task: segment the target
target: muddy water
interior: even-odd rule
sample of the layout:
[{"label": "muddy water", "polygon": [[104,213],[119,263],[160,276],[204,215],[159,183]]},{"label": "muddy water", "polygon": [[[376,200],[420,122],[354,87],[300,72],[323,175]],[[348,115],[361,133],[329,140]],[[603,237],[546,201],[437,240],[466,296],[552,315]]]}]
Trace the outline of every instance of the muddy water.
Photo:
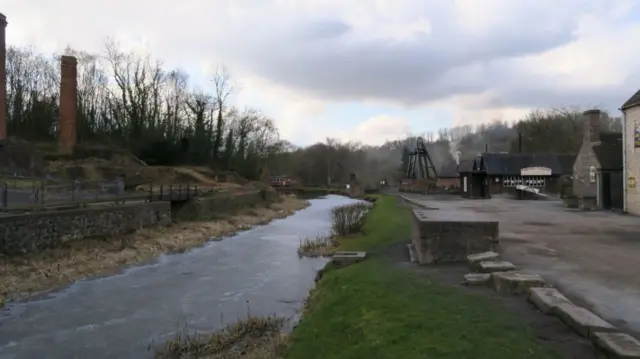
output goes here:
[{"label": "muddy water", "polygon": [[300,238],[327,233],[330,225],[330,207],[355,202],[343,197],[329,196],[323,199],[311,200],[312,206],[289,217],[183,254],[162,257],[154,264],[132,268],[117,276],[78,282],[66,290],[41,300],[10,305],[0,316],[0,358],[65,358],[150,358],[153,353],[147,349],[151,343],[160,343],[186,327],[200,331],[212,331],[248,313],[259,315],[276,314],[294,318],[311,287],[316,273],[327,261],[323,259],[298,259],[296,249]]}]

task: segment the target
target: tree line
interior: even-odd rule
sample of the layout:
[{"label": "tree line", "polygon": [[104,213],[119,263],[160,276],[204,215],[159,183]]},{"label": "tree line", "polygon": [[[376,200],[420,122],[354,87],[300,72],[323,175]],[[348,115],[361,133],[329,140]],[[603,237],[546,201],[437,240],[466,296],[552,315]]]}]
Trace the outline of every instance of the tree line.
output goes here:
[{"label": "tree line", "polygon": [[[272,175],[288,175],[307,185],[343,185],[353,173],[367,186],[374,186],[382,179],[397,180],[403,177],[402,159],[415,148],[417,137],[423,137],[437,170],[455,161],[471,158],[482,152],[544,152],[577,153],[581,144],[583,127],[582,108],[536,110],[514,123],[496,122],[474,126],[461,126],[413,135],[403,140],[389,141],[379,146],[368,146],[353,142],[342,142],[331,138],[307,147],[299,147],[281,139],[272,119],[257,109],[239,109],[229,103],[234,90],[228,73],[223,67],[212,76],[209,90],[190,85],[188,75],[180,69],[165,69],[161,62],[147,54],[123,51],[111,41],[102,54],[93,54],[72,49],[64,51],[78,59],[78,81],[77,138],[80,143],[105,143],[124,148],[150,165],[173,165],[184,164],[207,165],[219,170],[234,171],[249,179],[257,179],[265,165]],[[46,56],[29,48],[9,47],[7,53],[7,121],[9,135],[31,141],[54,141],[57,135],[60,71],[59,56]],[[601,128],[610,131],[621,131],[620,119],[603,112]]]}]

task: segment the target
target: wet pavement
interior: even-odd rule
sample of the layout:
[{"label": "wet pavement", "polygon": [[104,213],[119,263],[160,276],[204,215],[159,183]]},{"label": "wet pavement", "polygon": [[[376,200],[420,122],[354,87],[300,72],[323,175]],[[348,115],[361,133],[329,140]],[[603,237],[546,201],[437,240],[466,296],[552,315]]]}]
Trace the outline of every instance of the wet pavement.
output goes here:
[{"label": "wet pavement", "polygon": [[329,196],[324,199],[311,200],[311,206],[291,216],[185,253],[162,257],[154,264],[129,269],[120,275],[78,282],[65,290],[38,301],[10,304],[0,316],[0,359],[37,358],[60,359],[85,358],[151,358],[150,343],[156,345],[187,328],[200,332],[211,331],[248,314],[261,315],[275,314],[295,318],[313,284],[316,272],[326,264],[326,259],[298,259],[296,251],[300,239],[328,233],[330,226],[330,209],[335,206],[354,202],[354,200],[337,196]]}]

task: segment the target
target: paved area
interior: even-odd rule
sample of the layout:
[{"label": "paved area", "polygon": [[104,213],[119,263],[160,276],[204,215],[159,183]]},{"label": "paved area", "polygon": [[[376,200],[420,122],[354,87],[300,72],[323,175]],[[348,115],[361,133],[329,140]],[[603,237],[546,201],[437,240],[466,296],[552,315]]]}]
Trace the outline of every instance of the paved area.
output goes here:
[{"label": "paved area", "polygon": [[506,198],[495,198],[488,200],[468,200],[453,196],[405,195],[410,198],[430,207],[438,207],[439,214],[457,218],[484,220],[497,220],[500,224],[500,249],[503,257],[520,267],[540,274],[578,304],[588,307],[610,322],[635,334],[640,334],[640,217],[604,211],[587,212],[571,209],[565,209],[560,201],[522,201]]}]

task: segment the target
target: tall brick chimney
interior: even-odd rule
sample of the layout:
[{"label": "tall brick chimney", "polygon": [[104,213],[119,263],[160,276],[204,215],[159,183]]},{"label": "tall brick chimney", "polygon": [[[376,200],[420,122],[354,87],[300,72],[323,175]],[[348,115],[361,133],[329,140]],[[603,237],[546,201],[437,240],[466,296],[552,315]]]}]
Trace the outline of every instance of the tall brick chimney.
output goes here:
[{"label": "tall brick chimney", "polygon": [[6,96],[6,29],[7,23],[5,14],[0,13],[0,141],[7,139],[7,119]]},{"label": "tall brick chimney", "polygon": [[77,61],[74,56],[61,56],[61,73],[60,96],[59,119],[59,149],[61,153],[68,154],[72,154],[76,141],[76,122],[77,100]]},{"label": "tall brick chimney", "polygon": [[583,113],[584,121],[584,135],[583,140],[589,143],[595,143],[600,141],[600,119],[601,111],[597,109],[591,109],[593,110],[588,110]]}]

